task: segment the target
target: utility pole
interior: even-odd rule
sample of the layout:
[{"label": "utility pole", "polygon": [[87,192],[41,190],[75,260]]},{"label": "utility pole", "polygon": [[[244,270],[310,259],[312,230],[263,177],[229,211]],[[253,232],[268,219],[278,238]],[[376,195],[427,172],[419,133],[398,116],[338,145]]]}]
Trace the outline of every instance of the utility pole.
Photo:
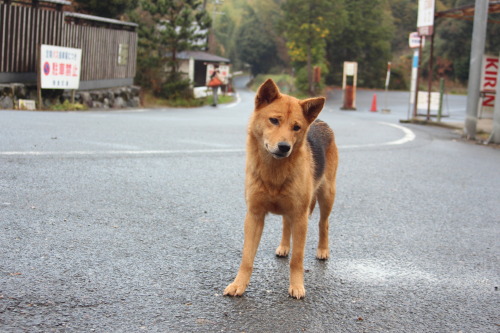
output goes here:
[{"label": "utility pole", "polygon": [[492,132],[491,136],[488,141],[493,143],[500,144],[500,70],[497,77],[496,92],[494,111],[493,120],[493,125]]},{"label": "utility pole", "polygon": [[481,70],[485,46],[486,33],[489,5],[489,1],[481,0],[475,0],[475,7],[470,61],[468,85],[467,104],[465,126],[465,134],[468,139],[475,139],[477,123],[477,111],[480,95],[480,86]]},{"label": "utility pole", "polygon": [[[215,34],[216,24],[216,16],[219,15],[223,15],[226,13],[222,12],[217,12],[218,6],[223,4],[224,0],[214,0],[213,2],[212,25],[208,35],[208,39],[207,43],[209,52],[216,53],[216,38]],[[207,4],[207,0],[204,0],[203,5],[204,9],[206,9]]]}]

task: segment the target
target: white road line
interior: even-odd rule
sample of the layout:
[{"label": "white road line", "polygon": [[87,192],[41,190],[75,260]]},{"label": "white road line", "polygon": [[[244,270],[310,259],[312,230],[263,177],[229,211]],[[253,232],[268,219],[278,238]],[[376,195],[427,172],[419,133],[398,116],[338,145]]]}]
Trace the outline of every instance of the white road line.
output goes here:
[{"label": "white road line", "polygon": [[[114,150],[92,151],[8,151],[0,152],[0,156],[85,156],[122,155],[151,155],[196,154],[238,153],[244,153],[246,149],[230,148],[217,148],[215,149],[196,149],[174,150]],[[404,133],[404,137],[400,139],[383,143],[379,143],[352,145],[339,145],[338,149],[346,149],[365,148],[400,145],[413,141],[416,137],[413,131],[405,127],[395,124],[383,122],[378,122],[381,124],[393,127],[399,129]]]},{"label": "white road line", "polygon": [[404,137],[398,140],[393,141],[385,143],[384,145],[398,145],[413,141],[416,137],[416,136],[413,131],[407,128],[400,125],[394,124],[393,123],[379,122],[381,124],[387,125],[399,129],[403,131],[405,135]]},{"label": "white road line", "polygon": [[362,144],[356,145],[347,145],[339,146],[339,149],[365,148],[378,147],[384,146],[399,145],[407,143],[413,141],[416,137],[413,131],[405,127],[396,124],[384,122],[378,122],[378,123],[396,128],[401,130],[405,134],[403,138],[393,141],[386,142],[382,143]]},{"label": "white road line", "polygon": [[236,93],[236,101],[232,103],[225,105],[221,105],[222,108],[231,108],[237,106],[241,101],[241,99],[239,93]]},{"label": "white road line", "polygon": [[184,154],[195,154],[218,153],[234,153],[245,152],[245,149],[187,149],[185,150],[125,150],[81,151],[22,151],[0,152],[0,156],[69,156],[74,155],[78,156],[103,155],[161,155]]}]

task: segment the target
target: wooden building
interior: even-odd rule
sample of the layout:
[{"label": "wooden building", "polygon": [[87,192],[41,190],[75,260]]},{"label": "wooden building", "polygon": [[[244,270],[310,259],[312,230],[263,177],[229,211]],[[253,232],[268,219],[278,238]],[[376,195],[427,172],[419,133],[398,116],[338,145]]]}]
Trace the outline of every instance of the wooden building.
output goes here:
[{"label": "wooden building", "polygon": [[36,84],[37,56],[38,49],[41,44],[69,47],[82,49],[82,58],[80,82],[80,90],[98,89],[132,85],[136,70],[137,42],[137,24],[128,22],[65,11],[72,3],[64,0],[0,0],[0,83],[14,83]]}]

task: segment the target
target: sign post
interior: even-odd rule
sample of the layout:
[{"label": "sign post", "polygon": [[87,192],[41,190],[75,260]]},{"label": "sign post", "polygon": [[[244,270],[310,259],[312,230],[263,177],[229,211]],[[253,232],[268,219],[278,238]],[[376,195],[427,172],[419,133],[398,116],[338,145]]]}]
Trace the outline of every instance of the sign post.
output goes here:
[{"label": "sign post", "polygon": [[[410,88],[410,99],[408,113],[408,119],[410,119],[410,111],[415,104],[416,98],[417,81],[418,77],[419,57],[419,51],[421,41],[423,46],[425,44],[425,38],[421,37],[417,32],[413,32],[409,34],[409,47],[414,50],[412,61],[411,79]],[[413,117],[416,117],[416,110],[414,110]]]},{"label": "sign post", "polygon": [[413,110],[413,118],[417,117],[418,92],[419,72],[420,56],[422,47],[425,45],[425,37],[419,35],[417,31],[409,34],[409,47],[415,50],[413,55],[412,64],[411,80],[410,97],[410,106],[408,112],[408,119],[410,119],[410,110]]},{"label": "sign post", "polygon": [[42,108],[42,102],[41,89],[70,89],[74,90],[79,88],[81,65],[81,58],[82,50],[80,49],[48,45],[41,45],[39,49],[38,80],[38,90],[39,108]]},{"label": "sign post", "polygon": [[343,93],[343,105],[340,110],[356,110],[356,96],[357,74],[357,62],[349,62],[345,61],[343,68],[343,87],[342,85]]},{"label": "sign post", "polygon": [[[432,75],[433,41],[433,32],[435,5],[435,0],[419,0],[418,8],[417,31],[420,36],[429,36],[431,39],[431,47],[429,63],[428,94],[428,99],[429,103],[427,107],[427,120],[431,119],[430,118],[430,97],[432,86]],[[421,57],[421,47],[418,52],[420,52],[419,57]],[[416,107],[417,102],[416,100],[415,107]]]},{"label": "sign post", "polygon": [[484,55],[488,16],[489,2],[476,0],[474,8],[474,16],[472,36],[471,47],[471,54],[470,59],[467,98],[467,104],[465,126],[465,136],[470,139],[475,139],[477,127],[478,104],[480,95],[480,77],[483,55]]},{"label": "sign post", "polygon": [[385,85],[385,90],[384,103],[384,107],[382,110],[382,112],[390,112],[390,109],[388,109],[387,104],[387,97],[388,89],[390,81],[391,67],[391,62],[388,62],[386,78]]}]

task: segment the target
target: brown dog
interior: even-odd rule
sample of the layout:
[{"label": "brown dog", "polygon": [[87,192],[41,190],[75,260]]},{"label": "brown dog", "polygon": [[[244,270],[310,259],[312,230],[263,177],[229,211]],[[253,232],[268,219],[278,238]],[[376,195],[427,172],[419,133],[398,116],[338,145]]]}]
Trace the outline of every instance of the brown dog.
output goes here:
[{"label": "brown dog", "polygon": [[325,104],[325,98],[321,97],[301,100],[280,93],[278,88],[270,78],[259,89],[255,99],[255,110],[250,120],[248,131],[245,193],[247,205],[247,212],[244,225],[244,241],[241,265],[234,282],[226,287],[224,295],[239,296],[243,294],[249,283],[254,260],[263,230],[265,216],[269,213],[283,215],[283,231],[281,243],[276,251],[276,256],[287,256],[290,250],[290,236],[293,241],[293,249],[290,264],[290,296],[300,299],[305,296],[303,262],[308,220],[317,200],[320,208],[319,241],[316,257],[320,259],[327,259],[329,255],[328,234],[329,223],[328,219],[333,206],[335,195],[335,180],[338,161],[338,154],[333,132],[325,122],[315,120]]}]

